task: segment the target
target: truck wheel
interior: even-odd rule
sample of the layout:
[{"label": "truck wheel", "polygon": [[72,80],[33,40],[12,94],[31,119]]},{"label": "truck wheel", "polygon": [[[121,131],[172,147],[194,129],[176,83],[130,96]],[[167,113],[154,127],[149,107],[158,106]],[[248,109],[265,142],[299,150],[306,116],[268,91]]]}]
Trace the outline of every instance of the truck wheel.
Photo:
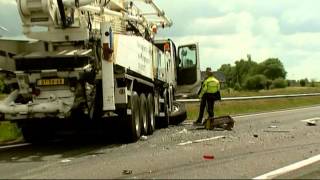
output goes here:
[{"label": "truck wheel", "polygon": [[21,127],[21,131],[25,142],[36,144],[43,143],[51,138],[53,134],[52,133],[50,130],[44,127],[28,125],[25,125]]},{"label": "truck wheel", "polygon": [[169,125],[169,114],[168,99],[168,94],[166,89],[164,93],[163,92],[164,102],[165,102],[163,106],[164,117],[158,117],[157,120],[157,127],[160,128],[167,128]]},{"label": "truck wheel", "polygon": [[170,115],[170,124],[173,125],[177,125],[181,123],[185,120],[186,120],[187,116],[187,111],[186,113],[185,105],[181,103],[175,102],[173,102],[173,111]]},{"label": "truck wheel", "polygon": [[145,94],[142,93],[140,96],[140,115],[141,127],[142,133],[143,135],[147,135],[148,133],[148,125],[149,127],[148,118],[148,114],[147,116],[148,110],[147,99],[145,95]]},{"label": "truck wheel", "polygon": [[141,134],[141,130],[140,113],[140,102],[139,97],[137,93],[133,91],[132,94],[130,102],[131,104],[131,115],[129,115],[127,116],[127,120],[129,132],[129,137],[128,137],[130,142],[135,142],[140,139]]},{"label": "truck wheel", "polygon": [[148,118],[148,135],[152,135],[155,130],[155,111],[154,98],[152,94],[150,93],[149,92],[147,100],[148,112],[147,114]]}]

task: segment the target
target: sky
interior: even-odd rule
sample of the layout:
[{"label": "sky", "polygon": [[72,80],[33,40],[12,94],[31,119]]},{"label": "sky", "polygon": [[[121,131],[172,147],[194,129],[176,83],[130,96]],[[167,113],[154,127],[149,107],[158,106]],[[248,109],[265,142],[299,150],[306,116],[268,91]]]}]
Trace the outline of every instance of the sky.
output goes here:
[{"label": "sky", "polygon": [[[198,42],[200,46],[200,53],[201,69],[211,66],[214,70],[218,68],[223,64],[234,64],[235,60],[247,59],[247,54],[251,55],[253,60],[257,62],[261,62],[269,58],[279,58],[283,63],[288,73],[288,79],[299,79],[306,78],[320,80],[320,75],[319,71],[320,63],[320,15],[318,8],[320,5],[320,0],[222,0],[154,0],[166,13],[173,21],[173,27],[164,30],[160,30],[159,36],[173,39],[178,44]],[[0,31],[0,35],[9,36],[21,35],[21,23],[15,3],[15,0],[0,0],[0,25],[9,29],[9,32]]]}]

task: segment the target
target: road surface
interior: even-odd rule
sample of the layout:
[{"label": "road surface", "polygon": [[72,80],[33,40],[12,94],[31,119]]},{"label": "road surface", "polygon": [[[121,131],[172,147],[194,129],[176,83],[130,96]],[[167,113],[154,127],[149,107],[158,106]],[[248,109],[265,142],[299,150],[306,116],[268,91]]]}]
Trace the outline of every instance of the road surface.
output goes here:
[{"label": "road surface", "polygon": [[[317,126],[307,126],[303,120],[320,117],[320,106],[301,109],[235,117],[236,122],[234,131],[225,131],[217,129],[213,131],[209,131],[194,127],[188,122],[181,125],[159,130],[153,135],[142,141],[132,144],[122,144],[114,140],[114,138],[109,138],[92,141],[94,137],[78,138],[70,138],[66,140],[52,142],[45,145],[30,145],[0,149],[0,178],[30,178],[61,178],[65,179],[74,178],[139,178],[162,178],[181,178],[186,179],[203,178],[254,178],[275,170],[320,154],[320,120]],[[319,163],[314,165],[304,174],[296,174],[295,177],[319,178]],[[202,140],[197,143],[189,143],[196,140]],[[208,155],[208,159],[203,158]]]}]

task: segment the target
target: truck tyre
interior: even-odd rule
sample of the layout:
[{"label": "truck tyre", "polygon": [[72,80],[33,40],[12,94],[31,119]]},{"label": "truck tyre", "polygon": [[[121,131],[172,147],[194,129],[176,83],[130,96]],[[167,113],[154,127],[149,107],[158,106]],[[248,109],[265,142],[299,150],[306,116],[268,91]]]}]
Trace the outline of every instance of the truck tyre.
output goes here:
[{"label": "truck tyre", "polygon": [[161,117],[157,118],[157,127],[160,128],[167,128],[169,125],[169,114],[168,99],[168,94],[166,89],[163,94],[164,102],[164,103],[162,111],[163,111],[165,116],[163,117]]},{"label": "truck tyre", "polygon": [[131,108],[131,115],[130,113],[127,117],[128,129],[129,129],[128,134],[129,132],[128,138],[129,142],[135,142],[140,139],[141,134],[141,130],[140,111],[140,100],[138,95],[137,92],[133,91],[132,94],[130,102]]},{"label": "truck tyre", "polygon": [[173,125],[178,125],[183,122],[187,118],[187,114],[186,109],[184,104],[176,102],[173,102],[173,111],[170,115],[170,124]]},{"label": "truck tyre", "polygon": [[148,128],[149,124],[148,119],[148,113],[149,109],[148,111],[147,99],[145,95],[145,94],[142,93],[140,96],[140,115],[141,127],[141,131],[143,135],[147,135],[148,133]]},{"label": "truck tyre", "polygon": [[31,123],[30,125],[25,125],[21,126],[21,130],[23,137],[25,141],[26,142],[36,144],[45,143],[43,142],[50,140],[48,139],[52,138],[53,134],[50,129],[49,129],[45,127],[38,126],[34,124]]},{"label": "truck tyre", "polygon": [[169,114],[170,116],[169,108],[169,95],[168,90],[167,88],[164,92],[164,102],[165,100],[164,109],[165,114],[164,121],[163,120],[164,124],[163,128],[167,128],[169,125]]},{"label": "truck tyre", "polygon": [[150,92],[148,95],[147,102],[148,110],[147,114],[148,120],[147,118],[148,122],[148,135],[152,135],[155,130],[155,109],[154,98],[152,94]]}]

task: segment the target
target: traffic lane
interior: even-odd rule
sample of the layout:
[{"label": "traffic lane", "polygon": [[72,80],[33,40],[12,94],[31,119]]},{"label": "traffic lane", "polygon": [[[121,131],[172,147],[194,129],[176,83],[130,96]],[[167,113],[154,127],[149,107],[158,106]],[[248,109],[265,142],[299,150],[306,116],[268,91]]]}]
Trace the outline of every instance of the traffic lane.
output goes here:
[{"label": "traffic lane", "polygon": [[283,178],[292,179],[319,179],[320,177],[320,163],[317,163],[313,164],[303,169],[303,172],[300,171],[297,173],[290,174],[286,176],[283,176]]},{"label": "traffic lane", "polygon": [[[2,177],[9,178],[92,178],[147,177],[180,177],[187,178],[192,177],[196,178],[209,176],[216,177],[244,177],[251,178],[285,165],[290,161],[283,157],[290,152],[287,152],[283,155],[280,151],[280,157],[272,158],[273,154],[266,156],[265,163],[270,158],[275,161],[271,166],[267,164],[257,168],[249,166],[254,162],[264,158],[257,157],[250,159],[245,156],[251,157],[253,153],[262,152],[269,147],[274,147],[274,149],[290,149],[295,146],[301,154],[299,155],[292,153],[290,160],[294,162],[301,160],[304,156],[308,156],[310,152],[317,154],[319,145],[317,144],[319,136],[318,134],[313,134],[315,130],[308,130],[310,138],[305,141],[307,136],[305,128],[310,128],[291,118],[291,122],[281,121],[285,125],[290,127],[291,123],[298,127],[287,133],[271,133],[262,131],[269,125],[271,119],[265,119],[266,123],[261,125],[260,119],[252,121],[248,119],[237,120],[235,130],[230,132],[224,131],[208,131],[195,128],[191,126],[181,126],[164,129],[158,131],[146,141],[142,141],[132,144],[112,148],[102,147],[89,150],[82,155],[80,154],[68,157],[70,161],[66,162],[60,162],[64,159],[58,158],[44,164],[34,165],[34,162],[29,162],[23,165],[23,169],[18,167],[15,163],[9,163],[8,168],[12,168],[12,174],[5,171],[1,172]],[[226,139],[221,139],[210,142],[195,144],[181,147],[176,145],[182,142],[211,137],[225,135]],[[203,161],[202,156],[205,154],[213,154],[216,158],[205,168],[192,167],[196,164],[201,167],[206,165],[207,161]],[[231,158],[224,164],[232,169],[218,169],[220,162],[228,158]],[[123,175],[122,170],[133,170],[133,175]],[[258,138],[253,137],[253,133],[262,132],[258,134]],[[233,162],[235,158],[238,163]],[[320,129],[315,129],[317,133]],[[230,171],[232,173],[222,173]],[[311,149],[302,148],[307,147]],[[67,148],[66,151],[71,150]]]},{"label": "traffic lane", "polygon": [[32,144],[20,147],[11,147],[4,149],[0,149],[0,178],[8,178],[21,177],[20,174],[25,174],[26,171],[32,172],[38,169],[48,168],[58,163],[72,159],[88,156],[95,155],[97,150],[102,148],[108,150],[113,151],[111,150],[122,145],[117,141],[113,138],[106,139],[102,139],[98,136],[93,135],[89,135],[85,137],[81,136],[73,135],[75,136],[68,136],[63,140],[57,139],[53,141],[46,142],[38,145],[32,145]]},{"label": "traffic lane", "polygon": [[[27,178],[135,178],[240,178],[251,178],[273,170],[304,159],[319,153],[319,127],[307,127],[301,122],[291,118],[291,123],[280,119],[282,125],[292,129],[292,131],[282,133],[264,132],[264,129],[268,129],[270,119],[266,119],[267,123],[261,127],[260,121],[252,121],[251,126],[246,123],[249,119],[238,121],[234,131],[208,131],[195,128],[191,126],[182,126],[174,127],[157,131],[154,136],[149,137],[147,141],[141,141],[134,144],[124,145],[117,148],[112,152],[102,149],[98,151],[98,155],[77,158],[68,163],[59,163],[51,166],[50,170],[47,168],[42,168],[20,177]],[[185,146],[177,146],[178,143],[196,139],[211,137],[225,135],[226,138],[203,143],[193,144]],[[216,159],[207,161],[202,158],[205,154],[214,155]],[[122,175],[123,170],[132,170],[132,174],[128,175]],[[258,137],[252,136],[258,132]]]},{"label": "traffic lane", "polygon": [[[315,153],[319,153],[318,149],[319,145],[316,140],[310,139],[301,144],[301,139],[295,139],[284,145],[286,140],[280,141],[277,145],[267,144],[263,144],[264,148],[260,145],[261,140],[255,140],[253,137],[251,142],[247,139],[240,142],[234,143],[228,138],[206,143],[193,144],[186,146],[180,146],[156,147],[153,143],[145,142],[139,142],[135,144],[124,145],[113,152],[106,152],[102,149],[98,156],[88,156],[76,159],[69,163],[63,163],[53,166],[49,169],[40,169],[31,174],[22,177],[25,178],[251,178],[274,169],[300,160],[313,155]],[[215,160],[206,160],[202,157],[206,154],[211,154],[215,156]],[[123,175],[122,170],[132,170],[133,175]],[[150,141],[155,140],[151,138]]]}]

